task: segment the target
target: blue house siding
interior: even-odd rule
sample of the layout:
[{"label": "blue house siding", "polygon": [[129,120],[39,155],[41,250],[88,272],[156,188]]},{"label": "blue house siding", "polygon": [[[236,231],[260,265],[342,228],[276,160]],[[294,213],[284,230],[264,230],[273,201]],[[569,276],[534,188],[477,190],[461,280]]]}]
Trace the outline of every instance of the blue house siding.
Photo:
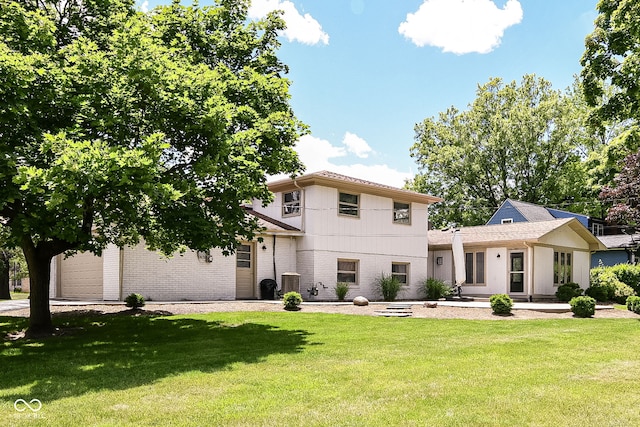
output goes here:
[{"label": "blue house siding", "polygon": [[624,249],[618,249],[620,250],[597,251],[591,255],[591,268],[597,267],[601,264],[604,266],[614,266],[614,265],[627,263],[629,261],[628,254]]},{"label": "blue house siding", "polygon": [[495,225],[502,224],[502,220],[507,219],[512,219],[512,222],[516,223],[519,222],[528,222],[528,220],[507,200],[494,214],[490,220],[488,221],[486,225]]},{"label": "blue house siding", "polygon": [[585,228],[590,229],[589,218],[588,216],[578,214],[565,211],[558,210],[550,208],[546,208],[554,217],[559,219],[564,218],[575,218],[579,220]]}]

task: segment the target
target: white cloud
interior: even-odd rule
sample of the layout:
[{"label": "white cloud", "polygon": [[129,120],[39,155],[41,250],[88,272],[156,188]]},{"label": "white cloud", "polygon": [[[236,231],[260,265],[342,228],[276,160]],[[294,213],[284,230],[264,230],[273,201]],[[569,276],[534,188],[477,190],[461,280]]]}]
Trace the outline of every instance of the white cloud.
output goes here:
[{"label": "white cloud", "polygon": [[[302,136],[296,145],[296,150],[301,160],[305,164],[306,169],[305,173],[311,173],[326,170],[357,178],[363,179],[400,188],[404,186],[405,180],[413,177],[412,173],[407,173],[396,170],[384,164],[365,165],[360,163],[341,165],[333,163],[332,159],[348,157],[348,152],[344,147],[334,146],[328,141],[309,135]],[[283,177],[272,177],[272,179],[285,178]]]},{"label": "white cloud", "polygon": [[286,0],[253,0],[248,12],[249,18],[258,19],[265,17],[270,12],[276,10],[281,10],[284,12],[282,16],[286,23],[287,27],[283,34],[289,41],[297,41],[304,44],[312,45],[322,43],[326,45],[329,43],[329,35],[323,31],[322,26],[309,13],[302,14],[297,10],[293,2]]},{"label": "white cloud", "polygon": [[366,141],[357,135],[349,132],[346,132],[343,139],[343,144],[346,145],[348,151],[354,154],[360,158],[367,158],[369,154],[373,151]]},{"label": "white cloud", "polygon": [[147,0],[141,2],[139,7],[141,11],[146,13],[147,12],[149,11],[149,1]]},{"label": "white cloud", "polygon": [[499,45],[505,29],[521,22],[523,15],[523,10],[518,0],[508,0],[501,10],[492,0],[425,0],[416,12],[407,14],[406,20],[399,25],[398,32],[420,47],[427,45],[442,48],[443,52],[451,52],[457,54],[464,54],[473,52],[482,53],[488,53]]}]

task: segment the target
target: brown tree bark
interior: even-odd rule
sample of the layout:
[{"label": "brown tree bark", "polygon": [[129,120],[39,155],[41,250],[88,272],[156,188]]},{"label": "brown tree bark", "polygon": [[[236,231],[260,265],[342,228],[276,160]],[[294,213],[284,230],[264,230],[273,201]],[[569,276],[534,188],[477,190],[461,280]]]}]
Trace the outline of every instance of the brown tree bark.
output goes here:
[{"label": "brown tree bark", "polygon": [[5,300],[11,299],[10,290],[10,254],[7,250],[0,249],[0,299]]}]

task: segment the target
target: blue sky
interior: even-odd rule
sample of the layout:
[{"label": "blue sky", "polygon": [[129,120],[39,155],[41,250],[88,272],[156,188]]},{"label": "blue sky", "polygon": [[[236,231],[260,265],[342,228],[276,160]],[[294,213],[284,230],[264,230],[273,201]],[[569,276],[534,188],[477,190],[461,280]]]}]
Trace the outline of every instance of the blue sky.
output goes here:
[{"label": "blue sky", "polygon": [[[399,187],[419,170],[410,155],[415,124],[453,106],[463,111],[475,98],[477,86],[497,76],[508,82],[521,79],[524,74],[535,74],[550,81],[556,89],[563,90],[572,84],[574,75],[580,72],[579,60],[584,50],[584,37],[593,30],[597,0],[267,0],[253,0],[250,16],[258,19],[269,10],[282,9],[289,29],[281,35],[282,45],[278,56],[290,67],[292,105],[297,117],[310,126],[311,134],[302,138],[297,145],[298,153],[310,172],[326,169],[356,177]],[[141,8],[148,9],[158,4],[168,4],[171,0],[138,0]],[[211,0],[200,0],[201,7],[212,4]]]}]

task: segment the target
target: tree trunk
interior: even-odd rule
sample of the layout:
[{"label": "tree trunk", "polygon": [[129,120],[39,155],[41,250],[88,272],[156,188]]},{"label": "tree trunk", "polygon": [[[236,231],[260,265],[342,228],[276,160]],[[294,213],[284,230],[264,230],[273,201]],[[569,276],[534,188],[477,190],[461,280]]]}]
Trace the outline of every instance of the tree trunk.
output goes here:
[{"label": "tree trunk", "polygon": [[11,300],[10,291],[10,257],[8,252],[4,250],[0,250],[0,299],[5,300]]},{"label": "tree trunk", "polygon": [[34,247],[33,244],[23,245],[23,250],[28,265],[30,277],[30,313],[29,326],[27,332],[27,336],[34,336],[51,334],[54,330],[52,322],[49,304],[50,268],[52,257],[49,253],[39,248]]}]

